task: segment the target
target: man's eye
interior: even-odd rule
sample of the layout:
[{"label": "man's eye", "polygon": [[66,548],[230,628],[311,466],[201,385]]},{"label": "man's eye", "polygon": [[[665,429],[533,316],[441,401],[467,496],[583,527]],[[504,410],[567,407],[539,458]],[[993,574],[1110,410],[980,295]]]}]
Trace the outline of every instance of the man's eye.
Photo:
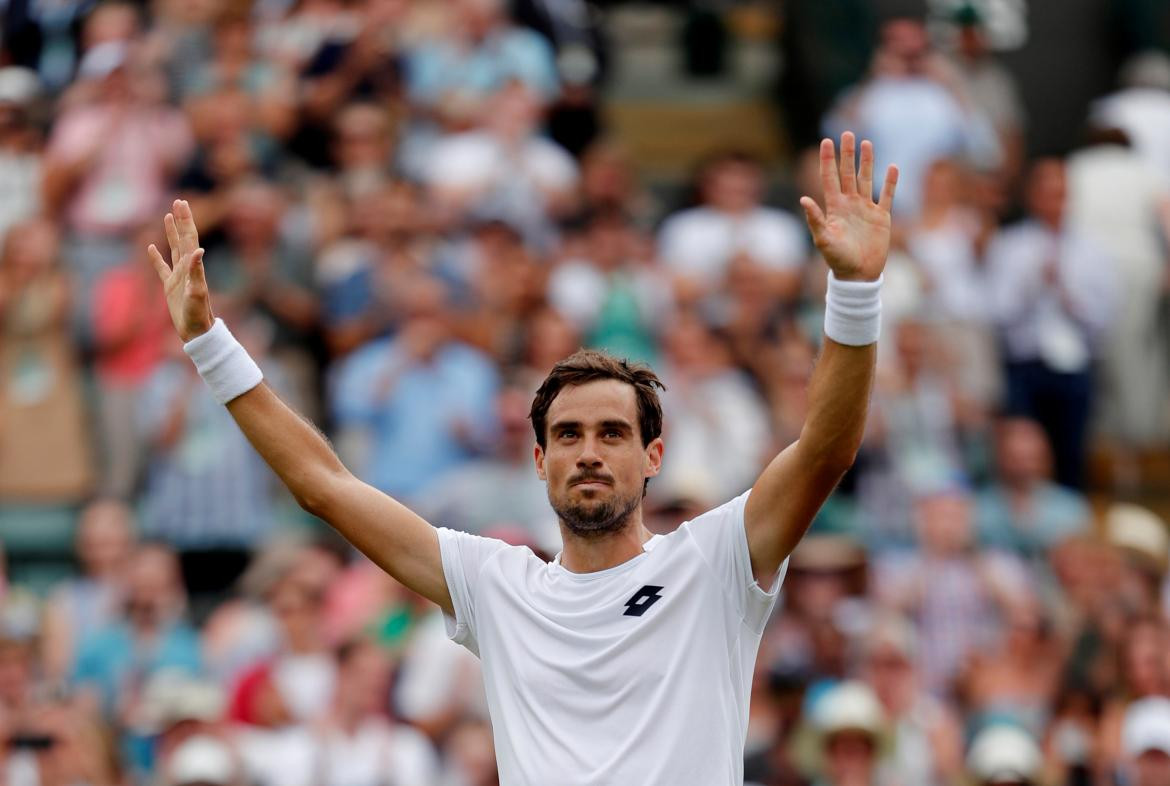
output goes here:
[{"label": "man's eye", "polygon": [[561,439],[570,439],[577,437],[576,432],[570,431],[565,431],[561,432]]},{"label": "man's eye", "polygon": [[614,430],[609,430],[603,435],[607,438],[621,438],[621,432]]}]

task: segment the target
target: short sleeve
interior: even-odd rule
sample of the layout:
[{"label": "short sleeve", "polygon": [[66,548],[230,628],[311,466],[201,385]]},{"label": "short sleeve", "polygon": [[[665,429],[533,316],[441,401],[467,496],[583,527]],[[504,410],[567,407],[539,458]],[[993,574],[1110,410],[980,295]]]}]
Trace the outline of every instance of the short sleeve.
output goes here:
[{"label": "short sleeve", "polygon": [[713,570],[745,625],[760,634],[771,613],[788,566],[788,559],[782,563],[770,587],[766,591],[758,584],[753,574],[743,514],[750,491],[682,525],[697,544],[703,557]]},{"label": "short sleeve", "polygon": [[454,619],[444,614],[448,637],[479,656],[476,620],[476,605],[480,575],[484,565],[491,556],[509,546],[505,542],[445,528],[437,528],[443,569],[455,614]]}]

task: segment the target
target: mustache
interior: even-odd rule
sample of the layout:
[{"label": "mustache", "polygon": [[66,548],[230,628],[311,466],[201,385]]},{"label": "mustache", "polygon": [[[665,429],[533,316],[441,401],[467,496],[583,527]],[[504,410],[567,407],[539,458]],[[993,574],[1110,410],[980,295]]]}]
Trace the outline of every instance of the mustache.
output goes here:
[{"label": "mustache", "polygon": [[600,482],[612,485],[613,481],[612,477],[603,474],[590,471],[585,471],[570,478],[569,485],[574,485],[579,483],[592,482]]}]

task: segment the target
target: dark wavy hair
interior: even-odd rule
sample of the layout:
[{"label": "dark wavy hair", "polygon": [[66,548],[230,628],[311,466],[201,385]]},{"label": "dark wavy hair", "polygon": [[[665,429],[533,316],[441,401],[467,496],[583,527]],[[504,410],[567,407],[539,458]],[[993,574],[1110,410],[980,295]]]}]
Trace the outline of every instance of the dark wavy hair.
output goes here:
[{"label": "dark wavy hair", "polygon": [[602,380],[613,379],[633,386],[636,394],[638,427],[644,447],[661,435],[663,414],[657,390],[665,390],[665,386],[648,366],[617,358],[602,351],[583,349],[557,363],[542,383],[533,400],[530,415],[537,442],[544,450],[547,446],[547,415],[550,405],[562,389]]}]

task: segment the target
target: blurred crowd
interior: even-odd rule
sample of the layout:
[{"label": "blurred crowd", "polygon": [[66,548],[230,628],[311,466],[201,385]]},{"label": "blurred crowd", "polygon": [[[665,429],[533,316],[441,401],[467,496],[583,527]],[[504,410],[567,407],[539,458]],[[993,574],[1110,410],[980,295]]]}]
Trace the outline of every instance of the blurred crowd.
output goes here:
[{"label": "blurred crowd", "polygon": [[[477,659],[447,640],[441,614],[299,514],[183,355],[145,253],[172,198],[189,199],[200,228],[214,307],[262,366],[270,386],[324,429],[354,473],[442,525],[525,544],[546,558],[560,550],[557,523],[532,467],[531,395],[553,362],[585,345],[650,363],[664,380],[666,466],[648,487],[646,524],[660,533],[748,488],[765,462],[799,435],[820,334],[825,271],[794,208],[796,195],[819,195],[815,150],[795,150],[778,173],[745,150],[711,150],[686,189],[651,189],[627,146],[606,130],[601,100],[609,59],[595,15],[581,2],[482,0],[7,0],[0,74],[0,511],[9,521],[46,506],[75,513],[75,575],[42,593],[0,578],[0,784],[4,786],[490,786],[497,778]],[[1082,145],[1063,156],[1030,156],[1024,142],[1028,111],[989,45],[978,5],[957,4],[941,36],[915,17],[886,20],[864,77],[823,102],[822,134],[853,130],[901,169],[870,429],[857,462],[796,553],[758,659],[748,731],[747,780],[760,786],[928,786],[932,784],[1170,784],[1170,529],[1152,510],[1123,502],[1169,445],[1170,57],[1138,52],[1086,115]],[[1112,460],[1106,489],[1089,461],[1104,446]]]}]

